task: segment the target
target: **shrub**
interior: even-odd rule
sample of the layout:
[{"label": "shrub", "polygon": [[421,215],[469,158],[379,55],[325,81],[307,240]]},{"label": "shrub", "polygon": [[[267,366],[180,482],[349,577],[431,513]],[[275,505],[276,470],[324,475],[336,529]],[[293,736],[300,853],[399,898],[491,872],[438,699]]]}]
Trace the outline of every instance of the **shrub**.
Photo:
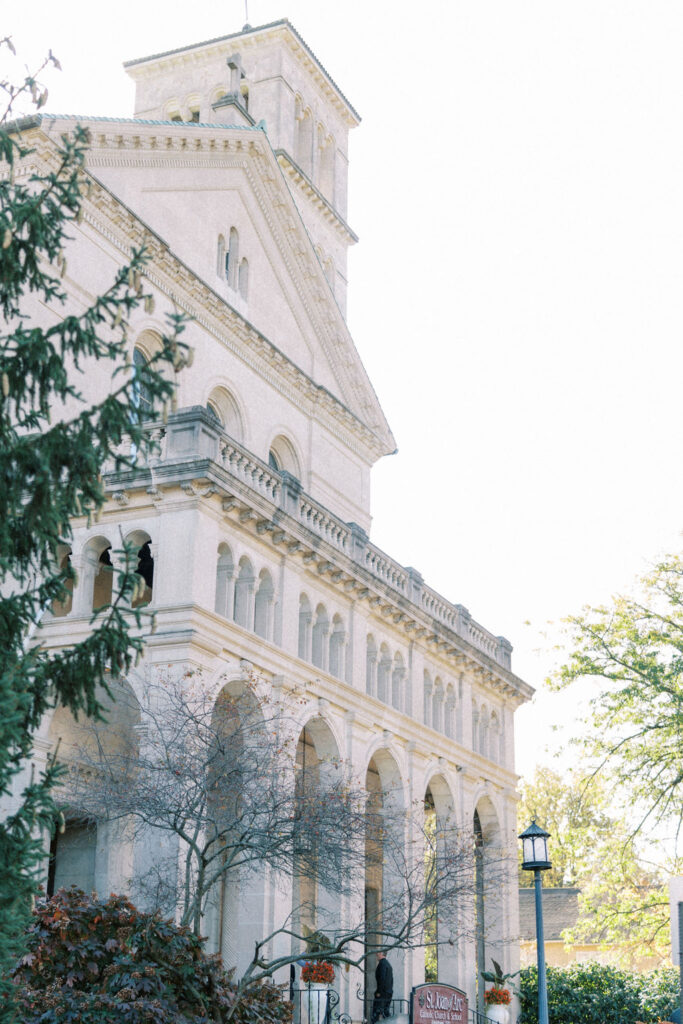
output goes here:
[{"label": "shrub", "polygon": [[235,1007],[235,988],[217,958],[203,952],[204,940],[156,914],[141,913],[123,896],[112,895],[106,900],[98,900],[73,887],[38,902],[28,934],[28,948],[14,972],[22,1024],[111,1024],[215,1024],[231,1017],[240,1024],[290,1022],[292,1009],[275,986],[262,985],[250,992]]},{"label": "shrub", "polygon": [[[637,1020],[649,1024],[667,1019],[679,1000],[678,971],[670,968],[661,968],[651,972],[638,974],[593,962],[570,965],[565,968],[548,967],[547,972],[548,1004],[549,1018],[555,1024],[628,1024]],[[519,984],[522,1024],[538,1024],[537,1003],[537,967],[530,967],[521,971]]]}]

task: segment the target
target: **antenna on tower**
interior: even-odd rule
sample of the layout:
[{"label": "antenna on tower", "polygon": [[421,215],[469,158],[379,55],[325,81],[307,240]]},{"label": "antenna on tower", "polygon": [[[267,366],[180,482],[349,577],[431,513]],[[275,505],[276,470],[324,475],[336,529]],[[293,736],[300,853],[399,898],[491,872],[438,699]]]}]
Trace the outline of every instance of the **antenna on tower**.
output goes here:
[{"label": "antenna on tower", "polygon": [[249,23],[248,6],[248,0],[245,0],[245,23],[246,21],[245,27],[247,27]]}]

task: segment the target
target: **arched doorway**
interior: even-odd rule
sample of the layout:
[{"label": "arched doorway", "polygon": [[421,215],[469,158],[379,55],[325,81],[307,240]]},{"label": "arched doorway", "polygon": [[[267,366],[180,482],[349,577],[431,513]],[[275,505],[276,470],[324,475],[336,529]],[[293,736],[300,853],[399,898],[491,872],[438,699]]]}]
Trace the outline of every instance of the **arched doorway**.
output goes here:
[{"label": "arched doorway", "polygon": [[456,897],[462,882],[462,849],[460,835],[456,825],[454,799],[450,788],[443,775],[439,774],[431,777],[424,794],[424,859],[426,903],[424,921],[424,957],[425,981],[455,983],[459,981],[458,950],[454,940],[458,933],[460,908],[456,904]]},{"label": "arched doorway", "polygon": [[492,957],[503,963],[503,875],[505,868],[498,817],[490,798],[482,797],[477,803],[473,816],[475,887],[474,909],[475,915],[475,960],[477,1007],[482,1014],[485,1009],[483,995],[486,985],[481,977],[481,971],[489,970]]},{"label": "arched doorway", "polygon": [[[295,934],[306,936],[319,932],[330,938],[340,926],[341,898],[339,888],[333,884],[333,865],[335,851],[328,847],[322,848],[321,843],[329,843],[329,836],[320,837],[318,802],[325,799],[325,790],[337,784],[340,761],[337,743],[327,723],[319,716],[308,721],[299,734],[295,759],[295,814],[301,827],[297,828],[294,855],[294,877],[292,914]],[[312,827],[307,827],[307,821],[313,822]],[[338,865],[339,871],[343,870],[343,865]]]},{"label": "arched doorway", "polygon": [[241,831],[250,826],[257,830],[260,796],[259,765],[268,776],[274,767],[262,709],[256,694],[239,679],[222,687],[215,701],[211,725],[211,741],[215,751],[210,764],[210,783],[211,803],[207,817],[222,844],[224,870],[207,907],[206,931],[211,936],[213,948],[220,952],[224,965],[242,972],[253,955],[255,941],[262,939],[266,893],[266,865],[253,856],[253,852],[240,836]]},{"label": "arched doorway", "polygon": [[[403,885],[399,868],[405,848],[405,826],[403,785],[396,762],[387,749],[375,752],[368,764],[365,781],[366,799],[365,865],[365,943],[367,952],[372,952],[381,942],[390,917],[398,911]],[[404,986],[404,954],[393,950],[389,957],[393,971],[395,997],[402,997]],[[366,958],[364,985],[366,996],[366,1011],[371,1004],[375,986],[375,957],[370,955]]]},{"label": "arched doorway", "polygon": [[[82,781],[73,788],[67,775],[61,792],[56,793],[64,818],[62,827],[56,828],[51,839],[46,882],[47,895],[51,895],[59,889],[75,885],[87,892],[96,891],[101,894],[120,889],[130,871],[131,850],[126,848],[125,831],[120,822],[107,823],[84,811],[83,804],[72,792],[82,791]],[[138,747],[137,728],[140,722],[140,708],[132,687],[126,680],[114,679],[109,682],[111,697],[101,688],[96,694],[104,717],[101,721],[83,717],[77,720],[68,709],[62,706],[55,709],[48,730],[48,739],[53,749],[58,748],[58,758],[69,770],[77,768],[80,762],[90,765],[100,757],[104,758],[113,770],[127,771],[134,762]]]}]

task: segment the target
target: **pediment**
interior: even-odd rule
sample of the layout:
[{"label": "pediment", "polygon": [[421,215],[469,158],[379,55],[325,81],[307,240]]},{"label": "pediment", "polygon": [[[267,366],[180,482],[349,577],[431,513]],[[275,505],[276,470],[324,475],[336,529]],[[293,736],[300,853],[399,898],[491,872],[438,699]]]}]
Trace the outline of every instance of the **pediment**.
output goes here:
[{"label": "pediment", "polygon": [[[395,450],[395,442],[325,274],[265,132],[256,128],[190,125],[121,120],[87,120],[93,137],[87,165],[99,180],[123,203],[169,245],[170,251],[312,380],[336,398],[375,435],[384,454]],[[248,260],[247,295],[241,294],[236,276],[227,281],[220,265],[219,245],[221,236],[228,248],[231,227],[238,232],[239,260]]]}]

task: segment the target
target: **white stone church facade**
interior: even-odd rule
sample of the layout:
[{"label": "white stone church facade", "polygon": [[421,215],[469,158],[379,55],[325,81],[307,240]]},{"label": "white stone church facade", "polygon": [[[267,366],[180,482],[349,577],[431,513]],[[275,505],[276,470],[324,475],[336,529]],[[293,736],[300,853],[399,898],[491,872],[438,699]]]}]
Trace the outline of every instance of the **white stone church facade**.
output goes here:
[{"label": "white stone church facade", "polygon": [[[160,432],[160,452],[128,473],[106,476],[110,499],[98,523],[77,522],[69,555],[79,575],[71,606],[44,622],[44,644],[63,646],[86,634],[97,588],[103,585],[103,555],[124,537],[148,546],[154,565],[150,602],[158,620],[144,659],[125,683],[143,707],[146,679],[169,666],[198,669],[216,688],[254,672],[266,689],[306,694],[296,713],[318,757],[339,757],[411,806],[430,790],[438,809],[481,835],[485,846],[514,845],[516,818],[513,715],[533,691],[511,671],[511,645],[427,586],[419,572],[396,562],[370,542],[370,468],[396,445],[345,324],[347,248],[357,240],[347,222],[347,137],[360,118],[325,69],[287,20],[127,64],[137,88],[134,119],[78,118],[90,128],[92,142],[86,165],[96,181],[81,224],[67,250],[69,310],[79,311],[108,284],[133,247],[145,243],[152,255],[144,285],[155,294],[155,312],[136,311],[129,331],[133,358],[149,358],[174,308],[192,317],[184,337],[196,351],[193,365],[178,375],[177,409]],[[136,852],[113,850],[104,831],[87,841],[75,826],[58,841],[52,883],[119,891],[135,869]],[[501,891],[494,945],[511,971],[518,965],[516,863]],[[473,940],[439,954],[439,978],[465,989],[474,1005],[479,948]],[[397,997],[424,980],[424,954],[417,950],[392,955]],[[77,119],[42,116],[29,132],[39,160]],[[36,759],[46,755],[70,724],[58,711],[36,739]],[[228,966],[243,955],[232,932],[208,921],[213,947],[223,951]],[[363,1015],[355,994],[361,975],[341,974],[342,1006],[356,1020]],[[247,957],[253,935],[266,929],[251,913],[239,922]],[[96,366],[82,386],[87,399],[110,386]],[[267,893],[259,912],[273,912]]]}]

